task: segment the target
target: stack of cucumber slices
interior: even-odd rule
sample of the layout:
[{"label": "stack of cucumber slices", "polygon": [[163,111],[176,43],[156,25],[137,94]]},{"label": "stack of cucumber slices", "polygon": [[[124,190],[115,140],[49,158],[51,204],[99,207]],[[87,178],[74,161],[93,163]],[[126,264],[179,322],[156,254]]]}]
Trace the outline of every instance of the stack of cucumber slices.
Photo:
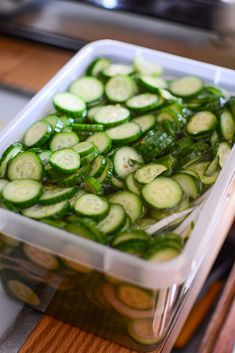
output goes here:
[{"label": "stack of cucumber slices", "polygon": [[204,82],[200,77],[186,76],[167,79],[158,63],[149,63],[138,58],[133,64],[113,62],[108,58],[98,57],[90,64],[85,74],[73,81],[67,91],[56,94],[52,100],[55,110],[29,127],[20,142],[15,142],[6,149],[1,158],[0,165],[0,187],[1,207],[53,226],[62,228],[77,235],[154,262],[170,260],[181,253],[184,243],[180,235],[173,232],[177,222],[154,234],[148,231],[149,226],[189,208],[216,180],[229,155],[234,141],[235,131],[235,97],[226,98],[221,90]]}]

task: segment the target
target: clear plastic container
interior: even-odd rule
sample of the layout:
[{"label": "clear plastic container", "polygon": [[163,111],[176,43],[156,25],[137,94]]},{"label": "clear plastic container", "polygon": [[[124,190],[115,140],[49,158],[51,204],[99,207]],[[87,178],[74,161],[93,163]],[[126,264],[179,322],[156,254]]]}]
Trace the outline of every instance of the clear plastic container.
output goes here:
[{"label": "clear plastic container", "polygon": [[[212,238],[226,209],[227,201],[235,171],[235,147],[232,152],[201,212],[188,242],[180,256],[168,262],[154,264],[128,254],[123,253],[42,223],[26,218],[0,208],[1,254],[1,279],[6,292],[24,301],[36,309],[47,312],[59,319],[139,351],[150,351],[160,345],[167,333],[177,308],[190,280],[194,277],[205,257],[213,255]],[[191,74],[199,76],[208,82],[219,85],[230,91],[234,90],[235,72],[231,70],[124,43],[108,40],[102,40],[87,45],[36,95],[14,120],[1,131],[0,136],[1,140],[0,155],[10,143],[21,139],[26,129],[34,122],[52,109],[51,98],[56,92],[66,90],[72,80],[83,74],[88,64],[97,56],[106,56],[126,62],[132,62],[137,53],[148,60],[161,63],[167,73],[176,75]],[[226,234],[222,232],[218,235],[220,243]]]}]

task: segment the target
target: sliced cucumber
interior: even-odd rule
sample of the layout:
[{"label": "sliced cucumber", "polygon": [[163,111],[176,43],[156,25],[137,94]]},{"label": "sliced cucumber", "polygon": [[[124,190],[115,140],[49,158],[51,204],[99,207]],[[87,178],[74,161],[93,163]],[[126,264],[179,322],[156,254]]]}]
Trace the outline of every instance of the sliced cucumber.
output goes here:
[{"label": "sliced cucumber", "polygon": [[136,123],[140,126],[142,133],[145,133],[150,130],[150,129],[154,127],[155,123],[155,119],[154,115],[150,114],[146,114],[146,115],[141,116],[132,120],[132,121]]},{"label": "sliced cucumber", "polygon": [[173,81],[169,84],[169,88],[172,94],[183,98],[187,98],[192,97],[198,95],[203,88],[204,87],[204,83],[203,82],[200,78],[192,76],[186,76]]},{"label": "sliced cucumber", "polygon": [[79,157],[83,157],[93,152],[96,148],[94,144],[95,143],[85,141],[83,142],[81,142],[74,146],[73,145],[73,149],[81,156]]},{"label": "sliced cucumber", "polygon": [[124,208],[120,205],[116,204],[112,204],[110,207],[109,212],[105,219],[104,219],[97,225],[98,229],[107,234],[113,234],[121,230],[125,224],[126,222],[126,214]]},{"label": "sliced cucumber", "polygon": [[45,186],[44,189],[43,194],[38,202],[39,204],[46,205],[50,205],[55,204],[62,201],[67,200],[73,197],[77,192],[77,188],[75,187],[66,188],[62,188],[55,186]]},{"label": "sliced cucumber", "polygon": [[145,310],[153,308],[155,304],[155,298],[150,291],[149,291],[136,287],[127,284],[123,284],[118,287],[117,292],[117,296],[120,301],[124,304],[132,308],[139,310]]},{"label": "sliced cucumber", "polygon": [[2,155],[0,162],[0,176],[1,178],[5,176],[7,168],[8,162],[12,159],[19,153],[23,151],[23,145],[20,143],[14,143],[8,147],[4,152]]},{"label": "sliced cucumber", "polygon": [[95,122],[99,124],[103,124],[106,128],[111,127],[113,127],[122,124],[130,119],[130,114],[129,110],[119,105],[109,105],[101,107],[95,115],[94,120]]},{"label": "sliced cucumber", "polygon": [[126,64],[112,64],[108,66],[102,71],[103,76],[110,78],[119,75],[131,75],[134,71],[134,70],[133,66]]},{"label": "sliced cucumber", "polygon": [[177,182],[172,179],[168,177],[158,177],[148,184],[145,185],[142,190],[142,195],[145,201],[151,206],[160,209],[166,209],[175,207],[179,204],[182,199],[183,195],[183,191],[181,187]]},{"label": "sliced cucumber", "polygon": [[139,125],[133,122],[129,122],[119,126],[106,130],[106,132],[113,142],[113,143],[118,144],[124,144],[132,142],[138,140],[141,135],[141,129]]},{"label": "sliced cucumber", "polygon": [[[80,197],[85,194],[86,194],[86,191],[82,189],[78,191],[73,197],[69,199],[69,201],[71,208],[74,208],[74,206],[79,197]],[[73,214],[73,215],[67,217],[66,220],[67,221],[68,221],[68,217],[76,217],[77,220],[78,216]]]},{"label": "sliced cucumber", "polygon": [[104,190],[101,182],[95,178],[91,176],[89,176],[84,182],[83,186],[86,191],[91,193],[99,195],[103,195]]},{"label": "sliced cucumber", "polygon": [[28,244],[24,244],[23,249],[25,256],[31,261],[40,267],[45,269],[48,270],[53,271],[59,269],[59,262],[56,256],[51,253],[40,248]]},{"label": "sliced cucumber", "polygon": [[104,70],[111,64],[111,60],[108,58],[102,57],[98,57],[100,58],[97,58],[90,63],[86,71],[86,74],[89,76],[95,76],[95,77],[100,75],[100,73]]},{"label": "sliced cucumber", "polygon": [[174,175],[173,178],[182,188],[187,197],[194,199],[198,198],[201,195],[202,191],[202,185],[200,181],[198,179],[191,175],[182,173],[178,173]]},{"label": "sliced cucumber", "polygon": [[59,93],[55,95],[53,99],[53,103],[55,107],[58,111],[69,115],[73,117],[81,117],[84,113],[86,110],[86,105],[83,99],[72,94],[68,92],[63,92],[65,93]]},{"label": "sliced cucumber", "polygon": [[18,207],[20,208],[24,208],[29,207],[35,204],[40,198],[42,194],[42,184],[37,181],[28,179],[24,179],[20,180],[16,180],[8,183],[6,184],[2,191],[2,195],[4,199],[12,203]]},{"label": "sliced cucumber", "polygon": [[89,109],[87,113],[87,118],[89,122],[93,123],[94,121],[95,116],[102,107],[103,106],[97,105],[99,106],[95,106]]},{"label": "sliced cucumber", "polygon": [[201,136],[207,136],[207,135],[212,133],[215,129],[217,124],[217,120],[216,116],[212,113],[208,111],[202,111],[200,112],[195,114],[189,121],[186,127],[186,129],[187,133],[194,137]]},{"label": "sliced cucumber", "polygon": [[48,217],[57,218],[62,217],[70,210],[70,206],[68,202],[66,201],[62,201],[62,202],[52,205],[47,206],[39,205],[35,205],[22,211],[22,214],[27,217],[37,219],[39,220],[43,218],[50,218]]},{"label": "sliced cucumber", "polygon": [[104,126],[101,124],[88,124],[74,123],[73,125],[72,123],[72,128],[76,131],[89,131],[91,132],[96,131],[102,131],[104,130]]},{"label": "sliced cucumber", "polygon": [[127,100],[126,104],[127,108],[134,112],[139,113],[143,113],[151,111],[157,108],[158,107],[162,104],[162,100],[156,95],[151,93],[143,93],[138,95],[137,95]]},{"label": "sliced cucumber", "polygon": [[143,254],[146,248],[150,242],[151,238],[147,233],[142,230],[137,229],[139,230],[131,230],[122,232],[117,234],[112,240],[112,247],[128,253],[139,255]]},{"label": "sliced cucumber", "polygon": [[41,152],[40,151],[39,155],[38,155],[41,161],[44,166],[48,163],[52,153],[53,152],[49,150],[45,150]]},{"label": "sliced cucumber", "polygon": [[80,216],[84,216],[91,217],[97,219],[102,219],[108,214],[109,210],[109,204],[105,199],[93,194],[85,194],[80,197],[76,202],[74,206],[74,209],[76,213],[82,215]]},{"label": "sliced cucumber", "polygon": [[125,179],[128,175],[129,174],[133,172],[142,164],[143,164],[143,160],[141,156],[134,148],[130,147],[122,147],[116,151],[113,158],[115,174],[122,179]]},{"label": "sliced cucumber", "polygon": [[219,164],[221,168],[223,168],[231,152],[231,148],[229,144],[230,143],[225,142],[221,142],[218,147],[217,154],[219,158]]},{"label": "sliced cucumber", "polygon": [[99,153],[98,149],[97,148],[96,146],[94,150],[92,151],[94,152],[90,152],[89,154],[87,154],[81,158],[81,165],[89,164],[90,163],[96,158]]},{"label": "sliced cucumber", "polygon": [[219,157],[217,154],[216,156],[210,164],[209,164],[204,173],[207,176],[212,176],[217,170],[218,172],[219,166]]},{"label": "sliced cucumber", "polygon": [[177,113],[171,109],[169,108],[164,108],[166,109],[162,109],[157,113],[156,118],[156,119],[158,123],[162,123],[164,121],[176,122],[177,120]]},{"label": "sliced cucumber", "polygon": [[235,132],[235,122],[233,117],[231,113],[227,110],[224,110],[220,116],[220,129],[221,133],[224,138],[224,139],[229,141],[233,139]]},{"label": "sliced cucumber", "polygon": [[90,175],[93,177],[99,177],[103,172],[107,163],[107,158],[101,155],[100,155],[96,157],[92,164],[92,167]]},{"label": "sliced cucumber", "polygon": [[53,132],[59,132],[63,129],[64,125],[63,123],[57,115],[53,114],[49,114],[48,116],[42,119],[42,121],[46,121],[47,122],[52,126]]},{"label": "sliced cucumber", "polygon": [[108,200],[112,203],[119,204],[124,207],[125,210],[128,215],[133,223],[142,215],[143,209],[143,205],[142,201],[140,197],[134,193],[129,191],[120,191],[111,196],[112,197]]},{"label": "sliced cucumber", "polygon": [[41,162],[39,158],[35,153],[31,152],[22,152],[18,154],[14,157],[14,158],[10,160],[7,171],[8,179],[12,181],[14,180],[23,179],[30,179],[34,180],[39,181],[42,179],[43,173],[43,167]]},{"label": "sliced cucumber", "polygon": [[85,102],[85,103],[89,104],[93,103],[102,99],[104,92],[104,87],[101,81],[94,77],[85,76],[78,79],[74,81],[71,85],[69,89],[70,92],[76,96],[81,97]]},{"label": "sliced cucumber", "polygon": [[79,155],[74,149],[70,148],[65,148],[57,151],[53,153],[52,154],[49,161],[50,165],[56,170],[60,172],[65,174],[69,174],[74,172],[78,170],[80,165],[80,157]]},{"label": "sliced cucumber", "polygon": [[28,286],[22,282],[19,281],[14,279],[10,279],[7,283],[7,286],[9,290],[16,298],[25,303],[36,307],[40,305],[42,303],[41,302],[37,294],[33,292],[33,290]]},{"label": "sliced cucumber", "polygon": [[151,318],[147,319],[143,318],[139,319],[136,319],[130,322],[128,326],[128,330],[131,337],[137,342],[143,345],[155,345],[159,342],[161,341],[161,337],[157,335],[154,331],[153,326],[153,319]]},{"label": "sliced cucumber", "polygon": [[88,137],[86,141],[91,142],[93,142],[97,148],[99,152],[99,153],[104,154],[108,153],[111,149],[112,145],[112,141],[108,135],[104,132],[98,132],[100,133],[96,133],[89,137]]},{"label": "sliced cucumber", "polygon": [[149,163],[151,164],[147,164],[140,168],[136,170],[134,176],[137,182],[141,184],[147,184],[152,181],[158,176],[167,170],[167,168],[165,165],[161,164],[153,163]]},{"label": "sliced cucumber", "polygon": [[134,173],[130,173],[125,180],[125,183],[128,190],[132,192],[138,194],[136,195],[141,195],[141,186],[136,180],[134,177]]},{"label": "sliced cucumber", "polygon": [[116,190],[124,189],[125,185],[124,185],[123,181],[113,176],[111,178],[111,184],[113,189]]},{"label": "sliced cucumber", "polygon": [[159,76],[162,72],[163,70],[161,65],[155,62],[148,61],[148,60],[140,55],[137,55],[134,61],[134,66],[137,72],[141,74],[142,75],[155,76]]},{"label": "sliced cucumber", "polygon": [[0,179],[0,198],[2,195],[2,191],[5,186],[9,183],[9,180],[5,179]]},{"label": "sliced cucumber", "polygon": [[42,120],[35,123],[27,130],[25,135],[24,136],[24,144],[28,147],[36,147],[44,145],[44,144],[51,136],[53,130],[51,125],[48,121]]},{"label": "sliced cucumber", "polygon": [[141,86],[144,88],[148,91],[155,93],[159,93],[159,89],[163,89],[167,88],[167,82],[163,79],[159,77],[156,77],[148,75],[141,75],[139,79]]},{"label": "sliced cucumber", "polygon": [[60,178],[58,181],[58,185],[64,187],[68,187],[73,186],[80,185],[83,180],[88,176],[91,169],[90,165],[88,164],[86,164],[80,168],[77,172],[65,178]]},{"label": "sliced cucumber", "polygon": [[79,138],[75,132],[61,132],[54,135],[50,142],[50,148],[53,152],[64,148],[69,148],[74,146],[78,144],[79,142]]},{"label": "sliced cucumber", "polygon": [[113,168],[113,164],[111,160],[107,158],[107,162],[105,168],[102,173],[98,178],[98,180],[99,182],[104,184],[109,183],[112,176]]},{"label": "sliced cucumber", "polygon": [[108,99],[113,102],[122,103],[129,99],[131,97],[136,93],[136,85],[133,79],[130,77],[126,75],[117,75],[117,76],[110,78],[105,87],[105,93]]},{"label": "sliced cucumber", "polygon": [[196,171],[200,178],[202,184],[209,185],[211,185],[215,183],[219,174],[219,172],[218,170],[210,176],[207,176],[204,174],[208,167],[210,163],[211,162],[200,162],[192,165],[190,165],[190,169]]}]

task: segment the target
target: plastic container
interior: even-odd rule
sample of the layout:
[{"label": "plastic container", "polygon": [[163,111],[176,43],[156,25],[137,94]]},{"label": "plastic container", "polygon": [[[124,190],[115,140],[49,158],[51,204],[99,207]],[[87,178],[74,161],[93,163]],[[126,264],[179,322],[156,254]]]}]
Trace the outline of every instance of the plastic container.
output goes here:
[{"label": "plastic container", "polygon": [[[214,253],[210,242],[226,209],[228,193],[231,187],[235,171],[235,147],[232,152],[201,212],[190,238],[182,254],[173,260],[164,263],[154,264],[133,256],[117,251],[67,232],[4,210],[0,208],[0,232],[4,234],[1,238],[1,280],[6,291],[41,311],[46,311],[57,318],[139,351],[150,351],[159,346],[164,339],[174,318],[177,307],[187,288],[188,284],[196,274],[204,258]],[[137,53],[149,60],[161,63],[167,73],[176,75],[193,74],[201,77],[209,83],[213,83],[232,91],[235,80],[235,72],[231,70],[120,42],[108,40],[102,40],[87,45],[38,93],[10,124],[3,129],[0,134],[1,143],[0,155],[10,143],[21,139],[27,128],[34,122],[52,109],[51,98],[57,92],[66,90],[72,80],[83,74],[86,67],[96,56],[107,56],[120,61],[132,62]],[[221,232],[219,242],[227,235]]]}]

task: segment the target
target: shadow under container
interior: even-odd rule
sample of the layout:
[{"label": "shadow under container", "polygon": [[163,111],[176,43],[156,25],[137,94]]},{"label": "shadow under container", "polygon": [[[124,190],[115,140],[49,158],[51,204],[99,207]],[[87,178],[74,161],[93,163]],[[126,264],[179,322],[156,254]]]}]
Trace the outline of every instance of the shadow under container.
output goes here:
[{"label": "shadow under container", "polygon": [[[0,208],[0,278],[6,292],[36,309],[45,312],[61,320],[140,352],[156,350],[160,351],[166,337],[170,332],[173,324],[177,324],[176,314],[204,259],[215,255],[215,244],[222,244],[228,230],[226,226],[218,232],[222,217],[226,212],[231,198],[235,168],[235,148],[231,154],[203,208],[182,254],[173,260],[161,263],[152,263],[128,254],[120,252],[67,232],[27,218]],[[21,139],[25,131],[32,123],[51,110],[51,98],[58,91],[66,90],[72,80],[81,75],[89,63],[98,56],[106,56],[126,62],[132,62],[136,54],[141,54],[148,60],[157,62],[163,65],[169,73],[176,75],[191,74],[198,75],[208,82],[212,82],[224,87],[231,87],[235,79],[235,73],[231,70],[224,69],[163,53],[119,42],[105,40],[90,44],[83,49],[36,95],[22,112],[0,133],[1,141],[0,153],[11,143]],[[234,214],[230,213],[229,223]]]}]

